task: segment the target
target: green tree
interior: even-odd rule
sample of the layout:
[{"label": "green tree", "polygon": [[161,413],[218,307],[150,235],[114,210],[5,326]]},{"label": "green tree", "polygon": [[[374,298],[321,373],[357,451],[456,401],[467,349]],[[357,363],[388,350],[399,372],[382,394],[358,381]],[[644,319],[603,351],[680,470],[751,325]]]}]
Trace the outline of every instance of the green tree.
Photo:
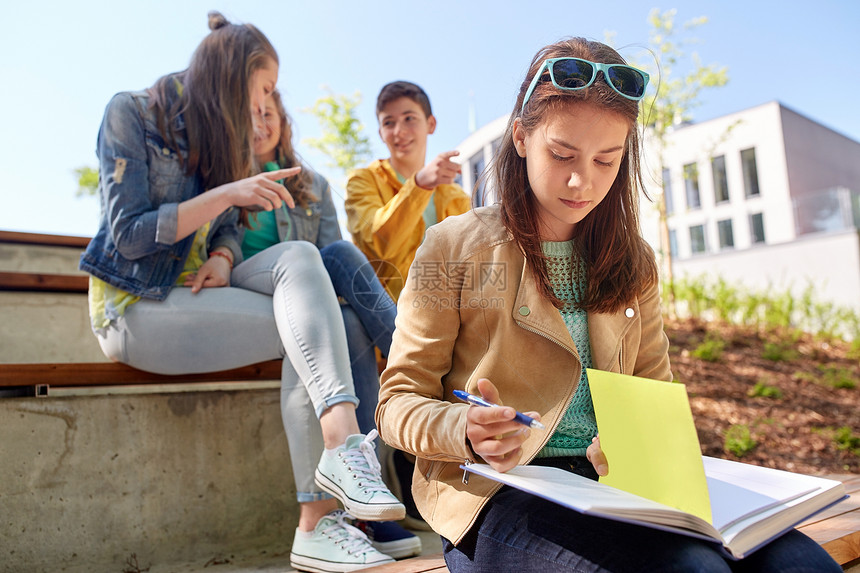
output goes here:
[{"label": "green tree", "polygon": [[83,196],[96,195],[98,187],[98,181],[99,175],[98,170],[88,166],[83,166],[72,170],[78,179],[78,188],[76,192],[76,196]]},{"label": "green tree", "polygon": [[[656,65],[641,65],[650,73],[655,90],[649,90],[642,103],[640,119],[646,130],[648,139],[656,145],[658,173],[652,174],[655,180],[662,181],[665,152],[669,143],[669,136],[675,127],[693,119],[692,111],[701,104],[701,94],[703,90],[725,86],[728,82],[727,68],[712,64],[704,65],[695,51],[690,51],[689,46],[698,42],[697,38],[691,35],[693,30],[707,23],[707,18],[703,16],[691,19],[678,28],[675,23],[676,13],[674,9],[663,12],[653,8],[648,17],[650,27],[649,48],[657,60]],[[670,314],[674,314],[674,284],[665,195],[661,193],[657,199],[660,225],[663,278],[667,289]]]},{"label": "green tree", "polygon": [[304,143],[318,150],[328,157],[328,166],[339,169],[345,174],[368,160],[371,154],[369,138],[363,134],[363,125],[356,116],[356,109],[361,102],[361,95],[358,90],[351,96],[334,94],[330,88],[323,86],[327,94],[316,100],[312,108],[302,110],[315,116],[322,130],[322,135],[317,138],[305,138]]}]

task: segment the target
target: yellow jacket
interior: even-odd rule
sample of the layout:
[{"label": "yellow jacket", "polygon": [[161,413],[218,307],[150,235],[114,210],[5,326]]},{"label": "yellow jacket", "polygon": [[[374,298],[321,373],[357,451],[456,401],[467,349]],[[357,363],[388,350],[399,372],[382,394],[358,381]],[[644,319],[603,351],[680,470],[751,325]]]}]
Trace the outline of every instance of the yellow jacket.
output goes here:
[{"label": "yellow jacket", "polygon": [[[477,394],[476,380],[486,377],[497,386],[502,402],[521,411],[538,411],[547,431],[532,431],[523,445],[521,464],[528,464],[550,439],[575,393],[582,367],[576,348],[559,311],[540,294],[534,275],[528,269],[521,251],[502,225],[498,205],[477,209],[431,228],[418,252],[398,304],[396,327],[386,370],[382,374],[376,421],[381,438],[393,447],[417,456],[412,489],[417,509],[436,532],[457,544],[472,526],[485,504],[502,485],[473,474],[465,485],[460,464],[476,460],[466,439],[466,412],[470,406],[453,397],[454,388]],[[611,314],[588,313],[593,368],[667,381],[671,380],[667,340],[663,327],[658,288],[655,284],[627,307]]]},{"label": "yellow jacket", "polygon": [[396,302],[403,287],[405,277],[425,233],[423,213],[432,195],[439,223],[448,217],[468,212],[470,205],[469,197],[457,184],[441,185],[431,191],[417,186],[414,176],[401,185],[388,159],[374,161],[368,168],[359,169],[352,173],[347,183],[347,195],[345,203],[348,229],[352,235],[353,241],[364,253],[373,265],[379,279]]}]

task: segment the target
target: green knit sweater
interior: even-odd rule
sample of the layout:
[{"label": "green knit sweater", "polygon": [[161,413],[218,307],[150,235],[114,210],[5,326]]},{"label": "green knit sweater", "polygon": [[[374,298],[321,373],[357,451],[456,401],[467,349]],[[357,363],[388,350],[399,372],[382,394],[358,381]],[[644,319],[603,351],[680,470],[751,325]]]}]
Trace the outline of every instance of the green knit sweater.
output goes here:
[{"label": "green knit sweater", "polygon": [[568,408],[546,446],[538,453],[538,457],[553,457],[584,456],[586,449],[597,432],[597,426],[586,371],[592,364],[587,317],[587,313],[576,306],[583,296],[586,288],[586,268],[583,260],[574,254],[573,240],[565,242],[542,242],[543,253],[547,258],[547,270],[554,293],[564,304],[560,312],[577,350],[582,364],[582,370],[578,387]]}]

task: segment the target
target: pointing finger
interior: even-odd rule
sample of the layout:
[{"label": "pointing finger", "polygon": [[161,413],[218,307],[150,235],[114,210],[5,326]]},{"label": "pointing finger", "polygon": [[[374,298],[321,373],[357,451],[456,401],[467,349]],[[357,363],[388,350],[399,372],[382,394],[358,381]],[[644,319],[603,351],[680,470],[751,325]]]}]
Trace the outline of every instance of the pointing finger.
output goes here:
[{"label": "pointing finger", "polygon": [[302,169],[301,166],[298,166],[289,168],[276,170],[263,173],[265,177],[273,181],[285,178],[294,176],[301,172]]}]

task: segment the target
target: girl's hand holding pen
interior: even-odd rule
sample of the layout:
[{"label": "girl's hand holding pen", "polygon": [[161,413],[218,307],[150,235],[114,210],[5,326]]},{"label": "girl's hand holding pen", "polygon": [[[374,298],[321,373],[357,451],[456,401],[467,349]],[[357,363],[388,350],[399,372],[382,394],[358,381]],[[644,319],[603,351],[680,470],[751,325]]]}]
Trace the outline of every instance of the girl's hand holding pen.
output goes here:
[{"label": "girl's hand holding pen", "polygon": [[[522,451],[521,446],[530,433],[530,428],[515,420],[516,411],[513,407],[501,407],[470,407],[467,412],[466,433],[473,451],[497,471],[504,472],[516,466],[520,462]],[[478,379],[477,386],[482,397],[489,402],[500,405],[499,395],[495,386],[487,379]],[[541,417],[535,412],[525,412],[526,415],[539,421]]]}]

